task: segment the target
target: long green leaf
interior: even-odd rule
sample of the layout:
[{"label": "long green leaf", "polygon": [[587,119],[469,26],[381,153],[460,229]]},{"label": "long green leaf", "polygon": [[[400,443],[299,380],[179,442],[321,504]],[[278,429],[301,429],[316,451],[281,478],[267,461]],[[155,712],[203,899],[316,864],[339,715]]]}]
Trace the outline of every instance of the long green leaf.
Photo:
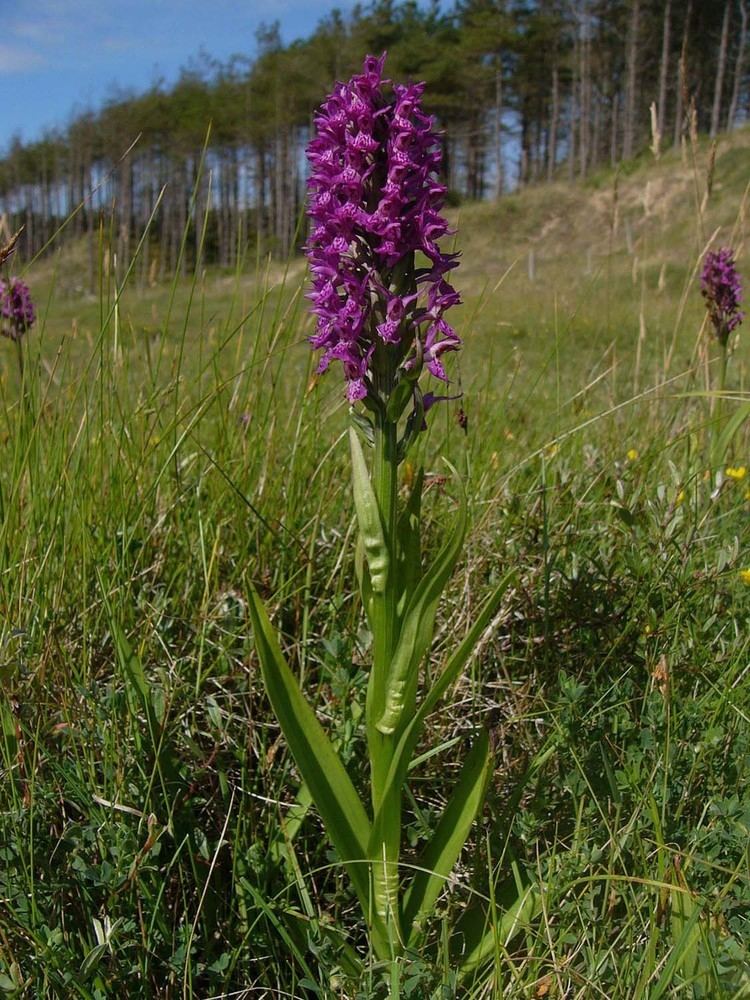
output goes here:
[{"label": "long green leaf", "polygon": [[714,974],[715,964],[706,920],[703,918],[702,907],[695,901],[680,870],[680,875],[678,879],[685,891],[679,889],[672,892],[670,927],[674,948],[665,968],[671,967],[671,975],[667,977],[662,976],[652,992],[654,996],[661,996],[668,987],[673,985],[672,976],[676,966],[689,983],[699,987],[702,996],[709,996],[719,985]]},{"label": "long green leaf", "polygon": [[485,603],[468,633],[450,658],[422,704],[400,736],[393,753],[380,804],[373,821],[368,853],[372,857],[379,857],[383,844],[393,848],[393,818],[400,815],[402,789],[407,775],[409,764],[426,719],[442,695],[458,677],[496,611],[503,596],[515,575],[515,571],[510,571],[503,579]]},{"label": "long green leaf", "polygon": [[489,624],[511,582],[515,577],[515,570],[505,575],[485,603],[465,637],[448,661],[409,724],[400,736],[392,757],[384,785],[381,802],[373,820],[369,848],[370,856],[377,855],[381,844],[390,841],[391,816],[398,815],[401,804],[401,793],[414,749],[418,742],[426,719],[439,700],[462,671],[483,633]]},{"label": "long green leaf", "polygon": [[719,436],[714,449],[713,462],[718,465],[723,463],[733,440],[735,436],[741,427],[750,417],[750,404],[741,405],[726,423]]},{"label": "long green leaf", "polygon": [[390,767],[383,789],[382,805],[374,818],[372,828],[372,843],[382,840],[384,818],[387,811],[392,809],[394,801],[399,800],[411,757],[420,737],[425,721],[443,695],[457,679],[468,661],[478,642],[496,612],[502,598],[515,577],[515,569],[507,573],[484,604],[466,636],[453,653],[417,711],[399,738],[392,756]]},{"label": "long green leaf", "polygon": [[381,515],[371,481],[370,476],[358,436],[354,428],[350,427],[349,433],[352,464],[352,482],[354,499],[360,534],[363,543],[369,571],[372,591],[377,594],[384,593],[389,571],[389,553],[385,538]]},{"label": "long green leaf", "polygon": [[[679,919],[675,920],[673,910],[672,933],[674,943],[672,951],[649,995],[654,1000],[660,1000],[674,984],[674,976],[681,967],[688,977],[692,968],[697,960],[697,951],[700,946],[700,930],[699,923],[701,916],[701,908],[692,906],[692,901],[688,900],[685,906],[678,904]],[[673,907],[675,902],[673,893]]]},{"label": "long green leaf", "polygon": [[452,531],[430,568],[426,571],[407,606],[387,681],[385,707],[375,727],[382,733],[390,736],[398,729],[416,692],[418,665],[432,641],[435,617],[441,594],[461,553],[467,525],[467,506],[465,492],[461,486],[458,516]]},{"label": "long green leaf", "polygon": [[369,570],[365,556],[364,544],[361,534],[358,534],[355,550],[354,567],[362,602],[370,629],[374,630],[375,624],[373,593]]},{"label": "long green leaf", "polygon": [[513,569],[506,573],[485,602],[467,634],[446,663],[442,671],[425,698],[418,715],[424,719],[429,714],[446,691],[458,678],[484,632],[496,613],[503,597],[516,576],[516,570]]},{"label": "long green leaf", "polygon": [[421,501],[424,477],[424,469],[420,467],[415,477],[409,499],[399,519],[397,527],[398,551],[398,561],[397,566],[399,595],[397,609],[401,618],[410,597],[414,592],[422,576],[421,561]]},{"label": "long green leaf", "polygon": [[404,897],[403,926],[409,944],[413,944],[421,932],[424,919],[429,916],[463,848],[474,820],[483,802],[490,769],[489,738],[486,731],[482,731],[466,759],[457,783],[434,832],[417,862],[417,871]]},{"label": "long green leaf", "polygon": [[255,591],[251,589],[249,604],[256,648],[259,656],[264,684],[271,704],[293,756],[320,813],[329,836],[347,869],[364,910],[368,914],[370,893],[368,867],[366,863],[370,824],[364,808],[339,757],[302,693],[280,649],[263,603]]},{"label": "long green leaf", "polygon": [[462,981],[476,972],[478,968],[495,956],[499,947],[507,947],[514,936],[534,919],[541,909],[542,902],[540,894],[533,886],[529,885],[511,902],[507,902],[498,921],[494,921],[491,913],[474,912],[469,915],[464,933],[465,946],[458,962]]}]

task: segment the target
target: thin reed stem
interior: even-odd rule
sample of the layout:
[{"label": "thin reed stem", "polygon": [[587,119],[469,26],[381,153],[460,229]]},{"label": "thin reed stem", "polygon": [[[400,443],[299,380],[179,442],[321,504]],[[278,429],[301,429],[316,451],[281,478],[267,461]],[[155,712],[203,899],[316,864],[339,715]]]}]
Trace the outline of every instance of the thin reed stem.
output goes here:
[{"label": "thin reed stem", "polygon": [[729,354],[728,343],[720,342],[721,349],[719,375],[716,402],[715,419],[713,423],[711,458],[712,469],[722,462],[724,456],[720,455],[718,451],[718,445],[721,440],[724,423],[724,398]]}]

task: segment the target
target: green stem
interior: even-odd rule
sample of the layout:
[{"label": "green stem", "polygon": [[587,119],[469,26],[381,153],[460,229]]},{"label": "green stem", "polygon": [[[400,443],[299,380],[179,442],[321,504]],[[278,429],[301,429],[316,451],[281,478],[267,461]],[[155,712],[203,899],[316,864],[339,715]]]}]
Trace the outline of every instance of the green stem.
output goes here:
[{"label": "green stem", "polygon": [[397,592],[395,576],[397,561],[396,544],[397,488],[398,467],[396,450],[397,446],[397,425],[382,418],[375,429],[375,452],[372,476],[373,488],[381,515],[389,560],[389,573],[384,593],[376,598],[373,643],[373,670],[371,704],[368,716],[368,736],[372,773],[372,795],[373,809],[378,810],[381,799],[382,786],[388,771],[392,749],[392,740],[377,731],[374,725],[384,710],[389,671],[397,637],[397,618],[396,614]]},{"label": "green stem", "polygon": [[711,459],[712,468],[718,466],[723,460],[723,456],[718,454],[718,444],[721,439],[724,419],[724,398],[729,352],[727,343],[721,343],[721,353],[718,388],[716,400],[716,418],[713,425],[713,445]]},{"label": "green stem", "polygon": [[[372,485],[380,512],[388,555],[388,574],[384,591],[374,600],[372,677],[368,695],[367,732],[371,771],[371,795],[374,816],[381,807],[386,781],[394,750],[394,737],[379,732],[375,726],[383,711],[393,655],[398,638],[397,602],[398,598],[397,575],[398,558],[397,545],[397,492],[398,482],[397,425],[383,416],[375,426],[375,453],[372,472]],[[401,830],[400,803],[383,828],[382,842],[372,845],[374,889],[376,910],[390,929],[392,955],[402,951],[399,928],[398,885],[398,866]]]},{"label": "green stem", "polygon": [[[382,426],[377,428],[375,434],[375,456],[373,472],[373,487],[379,505],[392,567],[395,567],[396,550],[397,498],[398,474],[397,447],[397,424],[383,420]],[[385,595],[386,610],[391,612],[384,621],[385,630],[383,652],[390,656],[395,645],[396,631],[396,611],[397,591],[394,573],[390,573]]]}]

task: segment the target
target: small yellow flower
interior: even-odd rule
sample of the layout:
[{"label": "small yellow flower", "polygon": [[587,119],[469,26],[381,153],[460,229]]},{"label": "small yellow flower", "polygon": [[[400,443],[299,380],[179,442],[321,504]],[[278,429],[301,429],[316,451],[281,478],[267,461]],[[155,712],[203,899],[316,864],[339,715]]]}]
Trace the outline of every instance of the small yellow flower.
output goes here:
[{"label": "small yellow flower", "polygon": [[750,489],[747,489],[744,496],[745,501],[750,501]]},{"label": "small yellow flower", "polygon": [[743,583],[750,584],[750,569],[742,569],[739,573],[740,578]]},{"label": "small yellow flower", "polygon": [[627,451],[626,456],[629,461],[633,461],[637,460],[639,456],[639,452],[634,448],[632,448]]},{"label": "small yellow flower", "polygon": [[677,506],[683,503],[685,499],[685,490],[680,490],[677,495],[675,499],[675,505]]},{"label": "small yellow flower", "polygon": [[744,479],[747,473],[747,468],[744,466],[739,466],[737,467],[727,467],[725,471],[727,478],[737,481]]},{"label": "small yellow flower", "polygon": [[558,451],[558,447],[557,443],[550,443],[545,450],[546,458],[552,458],[556,455]]}]

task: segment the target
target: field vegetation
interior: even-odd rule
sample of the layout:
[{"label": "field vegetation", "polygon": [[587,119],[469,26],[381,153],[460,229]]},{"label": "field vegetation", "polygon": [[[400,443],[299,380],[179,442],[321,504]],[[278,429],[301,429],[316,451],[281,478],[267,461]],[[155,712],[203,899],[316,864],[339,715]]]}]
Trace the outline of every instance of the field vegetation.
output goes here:
[{"label": "field vegetation", "polygon": [[[495,764],[487,804],[436,915],[429,950],[406,958],[388,978],[368,952],[354,897],[307,801],[262,689],[247,610],[251,582],[269,605],[285,652],[357,782],[364,780],[363,709],[369,636],[353,589],[354,521],[346,447],[347,410],[339,377],[314,375],[302,259],[274,260],[247,246],[231,271],[196,267],[164,284],[118,265],[109,231],[99,233],[97,294],[78,279],[89,249],[72,241],[26,270],[41,317],[21,346],[2,342],[0,505],[0,991],[11,997],[308,997],[633,998],[750,996],[750,659],[748,369],[745,323],[730,359],[720,432],[715,390],[717,363],[696,278],[708,246],[735,246],[745,281],[750,133],[742,128],[713,147],[695,144],[572,184],[557,182],[452,211],[463,260],[455,280],[465,299],[456,322],[465,346],[450,368],[457,400],[436,410],[416,452],[428,472],[427,535],[437,541],[456,503],[443,456],[461,470],[470,499],[471,526],[466,553],[442,606],[431,662],[436,669],[501,575],[513,570],[512,583],[466,674],[430,720],[429,746],[409,784],[408,833],[412,844],[431,826],[476,727],[490,727]],[[461,924],[474,919],[497,926],[497,948],[460,977]],[[509,910],[530,885],[535,905]]]}]

